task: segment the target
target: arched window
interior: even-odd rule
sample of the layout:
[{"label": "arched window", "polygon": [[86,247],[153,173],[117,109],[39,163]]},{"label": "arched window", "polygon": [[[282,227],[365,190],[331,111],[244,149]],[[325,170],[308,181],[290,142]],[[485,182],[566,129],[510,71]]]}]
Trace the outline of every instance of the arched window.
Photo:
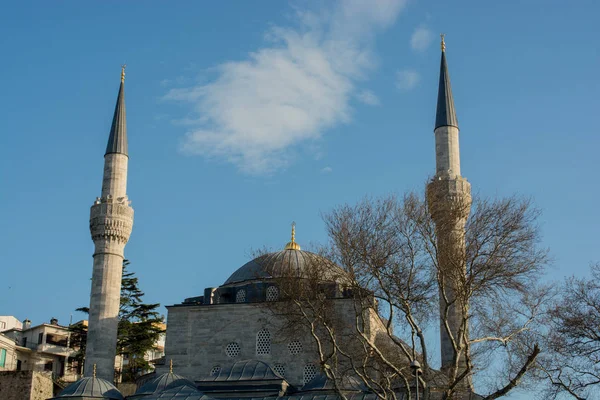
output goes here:
[{"label": "arched window", "polygon": [[296,340],[291,342],[288,345],[288,349],[290,353],[290,354],[295,355],[300,354],[302,351],[303,347],[301,342]]},{"label": "arched window", "polygon": [[226,345],[225,351],[226,355],[231,358],[235,358],[238,357],[241,351],[241,348],[239,344],[235,342],[232,342]]},{"label": "arched window", "polygon": [[304,384],[308,383],[314,379],[317,373],[317,367],[313,364],[306,364],[304,368],[303,377]]},{"label": "arched window", "polygon": [[244,303],[246,300],[246,291],[245,289],[241,289],[237,291],[236,296],[236,303]]},{"label": "arched window", "polygon": [[276,373],[282,377],[285,377],[285,366],[282,364],[275,364],[273,368],[273,369]]},{"label": "arched window", "polygon": [[259,331],[256,338],[256,355],[266,355],[270,354],[271,348],[271,333],[266,329],[262,329],[264,330]]},{"label": "arched window", "polygon": [[277,301],[279,297],[279,291],[277,287],[275,286],[269,286],[266,291],[266,301]]}]

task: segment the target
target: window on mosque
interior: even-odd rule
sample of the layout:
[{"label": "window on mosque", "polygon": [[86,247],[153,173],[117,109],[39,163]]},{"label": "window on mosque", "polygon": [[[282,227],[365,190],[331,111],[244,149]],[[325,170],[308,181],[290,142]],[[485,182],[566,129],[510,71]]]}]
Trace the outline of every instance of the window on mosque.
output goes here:
[{"label": "window on mosque", "polygon": [[285,377],[285,366],[282,364],[275,364],[273,368],[273,369],[279,376],[284,377]]},{"label": "window on mosque", "polygon": [[239,344],[235,342],[231,342],[226,346],[225,351],[226,355],[231,358],[235,358],[238,357],[241,351],[241,348]]},{"label": "window on mosque", "polygon": [[245,289],[241,289],[237,291],[236,296],[236,303],[242,303],[246,301],[246,291]]},{"label": "window on mosque", "polygon": [[290,353],[290,354],[295,355],[300,354],[302,351],[303,347],[301,342],[296,340],[291,342],[288,345],[288,349]]},{"label": "window on mosque", "polygon": [[271,348],[271,333],[266,329],[262,329],[264,330],[259,331],[257,335],[256,342],[256,355],[266,355],[270,354]]},{"label": "window on mosque", "polygon": [[279,291],[277,287],[275,286],[269,286],[266,291],[266,301],[277,301],[279,297]]},{"label": "window on mosque", "polygon": [[306,364],[304,368],[303,378],[304,384],[306,384],[313,380],[316,376],[317,372],[317,367],[313,364]]}]

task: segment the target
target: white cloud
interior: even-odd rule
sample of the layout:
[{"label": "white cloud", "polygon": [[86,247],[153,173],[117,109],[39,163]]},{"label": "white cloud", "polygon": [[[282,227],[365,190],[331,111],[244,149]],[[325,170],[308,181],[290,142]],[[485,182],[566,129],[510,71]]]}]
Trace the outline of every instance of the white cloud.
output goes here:
[{"label": "white cloud", "polygon": [[412,35],[410,40],[410,44],[412,49],[418,51],[425,51],[434,39],[434,35],[432,31],[428,28],[422,25],[416,28]]},{"label": "white cloud", "polygon": [[396,87],[401,90],[405,91],[413,89],[418,84],[420,80],[420,76],[418,72],[414,70],[408,69],[403,69],[405,70],[400,70],[396,72]]},{"label": "white cloud", "polygon": [[[249,174],[271,173],[289,164],[293,146],[313,143],[321,137],[327,129],[350,120],[352,111],[349,102],[358,91],[357,86],[377,64],[371,49],[374,35],[394,22],[406,0],[341,0],[327,12],[314,13],[297,10],[298,28],[275,27],[267,33],[265,46],[251,53],[246,60],[226,62],[218,66],[216,78],[207,83],[169,91],[165,98],[190,103],[195,115],[185,120],[196,121],[186,135],[182,147],[185,152],[223,159],[236,165],[242,171]],[[376,95],[364,90],[357,95],[358,99],[368,104],[378,101]]]},{"label": "white cloud", "polygon": [[332,172],[334,170],[330,167],[328,166],[326,167],[325,167],[321,169],[321,173],[326,174],[328,174]]},{"label": "white cloud", "polygon": [[367,105],[374,106],[380,105],[380,101],[378,97],[371,91],[367,90],[362,90],[361,92],[357,93],[356,98],[361,102]]}]

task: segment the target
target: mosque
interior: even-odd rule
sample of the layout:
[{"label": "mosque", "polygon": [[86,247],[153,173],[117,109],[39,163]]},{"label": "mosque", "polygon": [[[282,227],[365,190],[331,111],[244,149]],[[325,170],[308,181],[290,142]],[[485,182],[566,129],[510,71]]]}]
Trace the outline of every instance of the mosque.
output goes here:
[{"label": "mosque", "polygon": [[[298,329],[297,336],[277,337],[277,319],[264,317],[264,303],[279,301],[277,278],[293,276],[302,281],[309,265],[319,264],[340,273],[332,274],[328,283],[327,298],[336,304],[334,310],[342,316],[353,299],[344,291],[342,270],[324,257],[300,249],[293,231],[291,239],[280,251],[262,255],[239,267],[220,287],[204,289],[204,293],[167,307],[168,311],[164,366],[159,366],[150,378],[139,384],[136,393],[127,399],[171,399],[202,400],[227,398],[327,400],[342,398],[323,374],[312,338]],[[55,399],[105,399],[120,400],[124,398],[113,384],[122,265],[124,250],[133,226],[133,210],[126,194],[128,159],[127,134],[123,71],[106,152],[101,195],[91,207],[90,222],[91,237],[95,245],[85,370],[85,377],[64,389]],[[447,66],[443,36],[435,129],[436,175],[428,186],[428,197],[436,195],[443,199],[460,198],[470,205],[470,185],[460,174],[459,133]],[[344,389],[345,397],[358,400],[377,399],[378,395],[353,381]],[[452,349],[443,331],[441,337],[442,367],[452,361]],[[372,314],[367,320],[374,335],[382,328],[381,317]],[[454,230],[463,231],[467,214],[455,220]],[[434,218],[445,211],[443,201],[431,210]],[[405,394],[397,393],[398,400],[407,398]],[[479,399],[477,395],[470,393],[468,399]],[[449,321],[452,330],[458,329],[453,321]],[[451,241],[454,236],[449,236],[438,240]]]}]

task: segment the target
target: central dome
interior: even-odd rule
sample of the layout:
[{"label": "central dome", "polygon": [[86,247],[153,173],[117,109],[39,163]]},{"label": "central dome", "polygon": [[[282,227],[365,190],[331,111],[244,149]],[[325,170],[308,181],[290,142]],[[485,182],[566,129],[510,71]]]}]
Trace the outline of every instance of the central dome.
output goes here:
[{"label": "central dome", "polygon": [[337,281],[345,274],[343,270],[328,259],[324,257],[311,252],[301,250],[291,249],[286,247],[284,250],[272,253],[268,253],[260,256],[245,264],[231,275],[224,284],[225,285],[247,281],[287,277],[290,278],[307,278],[311,276],[317,277],[324,280]]}]

